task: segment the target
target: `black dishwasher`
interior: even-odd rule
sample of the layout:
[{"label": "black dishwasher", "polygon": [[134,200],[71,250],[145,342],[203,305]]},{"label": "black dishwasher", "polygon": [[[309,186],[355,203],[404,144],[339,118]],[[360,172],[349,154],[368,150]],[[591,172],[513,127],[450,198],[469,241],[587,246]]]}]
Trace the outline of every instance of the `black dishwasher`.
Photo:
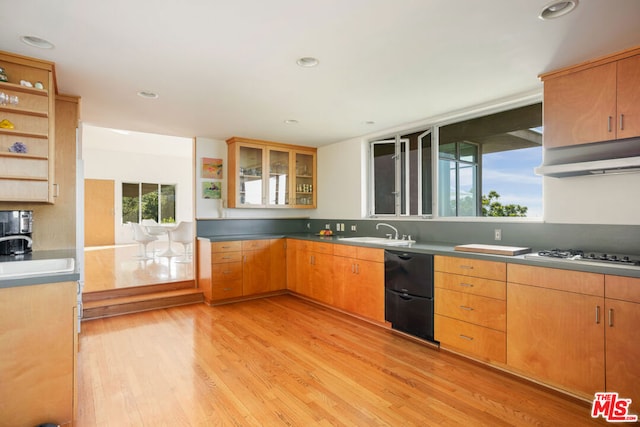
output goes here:
[{"label": "black dishwasher", "polygon": [[434,307],[433,296],[434,292],[433,279],[433,255],[399,251],[385,250],[385,319],[392,324],[392,328],[427,340],[434,341]]}]

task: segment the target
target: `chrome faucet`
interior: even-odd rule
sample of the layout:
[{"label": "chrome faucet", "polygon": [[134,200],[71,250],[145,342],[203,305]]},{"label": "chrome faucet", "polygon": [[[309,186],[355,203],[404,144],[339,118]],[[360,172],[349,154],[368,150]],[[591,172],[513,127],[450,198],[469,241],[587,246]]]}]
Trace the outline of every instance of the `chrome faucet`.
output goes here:
[{"label": "chrome faucet", "polygon": [[[398,240],[399,238],[399,234],[397,228],[394,227],[386,223],[379,223],[377,224],[376,225],[376,230],[378,230],[380,226],[385,226],[391,228],[395,233],[395,239]],[[392,235],[388,235],[389,237]]]},{"label": "chrome faucet", "polygon": [[0,237],[0,242],[2,242],[12,240],[17,240],[22,239],[27,240],[27,248],[31,248],[33,242],[31,238],[27,236],[23,235],[9,235],[11,236]]}]

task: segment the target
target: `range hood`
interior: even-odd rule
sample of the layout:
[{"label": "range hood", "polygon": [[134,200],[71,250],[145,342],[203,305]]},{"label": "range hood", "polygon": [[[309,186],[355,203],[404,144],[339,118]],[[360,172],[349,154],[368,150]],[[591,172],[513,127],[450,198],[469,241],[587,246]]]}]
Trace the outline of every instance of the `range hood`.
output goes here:
[{"label": "range hood", "polygon": [[576,176],[633,173],[640,173],[640,138],[622,140],[579,145],[545,150],[543,164],[534,170],[535,174],[559,178]]}]

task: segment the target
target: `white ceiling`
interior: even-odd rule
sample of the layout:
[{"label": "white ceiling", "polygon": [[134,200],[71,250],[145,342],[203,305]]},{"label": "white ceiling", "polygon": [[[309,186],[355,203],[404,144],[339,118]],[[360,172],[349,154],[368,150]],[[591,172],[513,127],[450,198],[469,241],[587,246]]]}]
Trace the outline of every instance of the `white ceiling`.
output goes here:
[{"label": "white ceiling", "polygon": [[[59,92],[82,97],[82,120],[90,125],[186,137],[198,136],[219,139],[238,136],[317,146],[371,133],[521,93],[541,90],[540,73],[640,45],[640,0],[582,0],[570,15],[544,22],[537,15],[548,0],[119,0],[0,0],[3,17],[0,27],[0,49],[55,62]],[[18,41],[21,35],[39,36],[56,44],[53,50],[36,49]],[[307,69],[296,66],[297,58],[311,55],[321,60],[318,67]],[[143,99],[135,94],[142,89],[159,93],[158,100]],[[284,124],[286,119],[299,120],[297,125]]]}]

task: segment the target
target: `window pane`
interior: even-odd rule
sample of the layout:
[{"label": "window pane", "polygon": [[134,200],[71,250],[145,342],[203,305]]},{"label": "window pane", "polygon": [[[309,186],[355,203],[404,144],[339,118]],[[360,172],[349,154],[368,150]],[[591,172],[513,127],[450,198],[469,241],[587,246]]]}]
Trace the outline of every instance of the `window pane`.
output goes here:
[{"label": "window pane", "polygon": [[395,142],[377,142],[372,144],[373,160],[373,171],[372,171],[374,190],[374,214],[395,214],[395,162],[394,158],[395,152]]},{"label": "window pane", "polygon": [[440,159],[439,162],[438,189],[439,211],[439,216],[455,216],[457,212],[456,206],[457,200],[457,184],[456,161],[444,160]]},{"label": "window pane", "polygon": [[422,169],[422,215],[432,215],[432,176],[431,133],[429,132],[428,134],[423,136],[420,142],[422,147],[421,167]]},{"label": "window pane", "polygon": [[[542,103],[535,104],[443,126],[439,129],[440,159],[455,159],[456,147],[459,154],[460,170],[457,176],[459,189],[457,215],[526,216],[542,217],[542,177],[534,175],[533,169],[542,163],[542,136],[540,128],[542,124]],[[494,207],[483,210],[478,210],[478,203],[482,197],[486,201],[490,194]],[[449,194],[445,193],[442,185],[439,185],[440,198],[438,203],[448,205],[452,199]],[[480,171],[481,181],[475,183],[472,177]],[[449,211],[452,216],[456,214],[445,206],[438,211]],[[466,168],[474,165],[475,171]]]},{"label": "window pane", "polygon": [[474,144],[464,143],[460,143],[459,147],[460,151],[460,160],[467,162],[477,163],[478,153],[478,147]]},{"label": "window pane", "polygon": [[152,219],[158,222],[158,201],[159,197],[158,192],[158,184],[143,183],[141,186],[142,197],[141,198],[141,207],[142,219]]},{"label": "window pane", "polygon": [[138,223],[139,219],[139,184],[123,183],[122,186],[122,217],[123,224],[130,222]]},{"label": "window pane", "polygon": [[160,223],[175,223],[175,185],[161,185],[160,206]]},{"label": "window pane", "polygon": [[458,216],[476,216],[477,214],[476,174],[476,165],[471,165],[460,162],[458,174],[459,178],[458,203]]}]

